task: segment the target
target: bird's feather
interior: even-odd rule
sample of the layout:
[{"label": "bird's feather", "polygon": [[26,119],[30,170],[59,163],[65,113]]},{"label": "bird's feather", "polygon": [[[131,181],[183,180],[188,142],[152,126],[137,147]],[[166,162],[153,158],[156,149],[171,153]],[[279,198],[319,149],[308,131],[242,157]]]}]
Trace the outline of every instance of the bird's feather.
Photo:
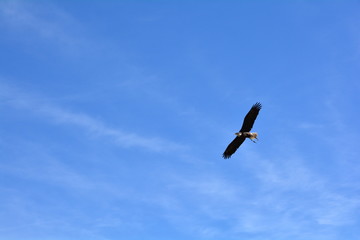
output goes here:
[{"label": "bird's feather", "polygon": [[235,152],[245,140],[245,136],[237,136],[228,146],[223,154],[223,158],[227,159],[230,158],[233,153],[235,153]]},{"label": "bird's feather", "polygon": [[[252,107],[245,117],[243,123],[242,128],[241,126],[240,132],[250,132],[256,119],[259,112],[262,106],[259,102],[256,102]],[[223,158],[228,159],[226,158],[230,158],[232,154],[236,151],[245,140],[246,136],[242,134],[241,136],[237,136],[227,147],[224,153],[223,154]]]},{"label": "bird's feather", "polygon": [[243,124],[240,130],[240,132],[250,132],[256,119],[259,112],[262,106],[261,105],[258,101],[257,103],[255,103],[247,114],[244,119]]}]

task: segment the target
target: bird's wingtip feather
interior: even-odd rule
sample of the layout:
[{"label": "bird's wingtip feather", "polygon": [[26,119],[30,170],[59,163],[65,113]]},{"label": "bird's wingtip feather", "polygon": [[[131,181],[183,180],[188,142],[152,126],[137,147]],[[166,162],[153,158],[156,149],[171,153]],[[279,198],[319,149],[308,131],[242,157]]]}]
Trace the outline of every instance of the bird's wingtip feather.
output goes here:
[{"label": "bird's wingtip feather", "polygon": [[229,155],[223,154],[223,158],[226,159],[228,159],[232,156],[230,155]]},{"label": "bird's wingtip feather", "polygon": [[253,106],[255,108],[259,109],[259,111],[262,107],[262,104],[260,102],[256,102]]}]

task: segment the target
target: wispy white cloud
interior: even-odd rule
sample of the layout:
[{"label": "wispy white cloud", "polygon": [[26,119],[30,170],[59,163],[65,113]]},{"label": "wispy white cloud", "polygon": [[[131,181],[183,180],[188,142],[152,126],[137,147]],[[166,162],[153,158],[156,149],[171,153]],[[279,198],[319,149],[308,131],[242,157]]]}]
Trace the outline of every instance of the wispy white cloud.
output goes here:
[{"label": "wispy white cloud", "polygon": [[187,148],[185,145],[161,138],[157,137],[147,137],[124,131],[120,129],[107,126],[106,124],[84,113],[76,113],[57,106],[53,105],[38,97],[30,96],[14,88],[4,84],[0,84],[1,91],[0,96],[3,103],[15,107],[27,110],[45,117],[55,123],[69,124],[80,127],[98,136],[109,137],[114,140],[112,141],[122,147],[139,147],[153,151],[160,152],[183,150]]},{"label": "wispy white cloud", "polygon": [[350,226],[356,222],[357,213],[360,209],[360,201],[353,195],[348,195],[337,191],[336,183],[330,182],[326,177],[314,171],[306,162],[301,154],[291,150],[282,152],[276,157],[267,156],[249,151],[245,154],[236,166],[247,173],[246,177],[240,177],[235,180],[213,169],[206,168],[206,173],[199,173],[195,175],[188,175],[179,171],[175,176],[169,178],[169,191],[166,196],[162,195],[155,203],[162,207],[165,215],[175,225],[201,237],[217,238],[225,236],[229,238],[244,234],[250,239],[258,239],[257,236],[269,236],[265,239],[306,239],[306,237],[316,236],[320,239],[335,239],[337,230],[343,226]]},{"label": "wispy white cloud", "polygon": [[[104,176],[100,170],[96,175],[85,166],[76,167],[73,163],[67,163],[62,159],[57,157],[48,147],[41,144],[20,140],[15,147],[11,144],[2,144],[0,147],[11,151],[16,148],[17,153],[13,159],[0,163],[0,175],[10,176],[15,182],[0,185],[2,201],[1,212],[8,221],[0,221],[0,234],[4,235],[18,231],[34,234],[38,231],[51,235],[57,232],[86,236],[93,239],[108,239],[101,233],[104,229],[115,228],[138,228],[143,223],[124,217],[129,213],[121,207],[109,204],[120,201],[139,201],[139,192],[126,182],[114,181],[113,177]],[[78,207],[79,201],[84,205],[96,203],[98,208],[103,210],[99,213],[84,213],[83,207]],[[39,202],[39,198],[48,203]],[[26,181],[25,188],[21,183]],[[45,189],[51,189],[48,193]],[[72,199],[69,204],[68,198]],[[93,215],[90,219],[88,214]]]},{"label": "wispy white cloud", "polygon": [[79,47],[81,42],[82,46],[85,44],[84,39],[80,37],[76,32],[79,32],[81,28],[79,23],[67,13],[49,2],[42,2],[42,4],[26,1],[17,0],[13,1],[0,1],[0,17],[2,25],[14,32],[26,34],[27,38],[22,38],[26,41],[31,41],[35,37],[44,41],[50,42],[57,45],[58,48],[60,45],[62,50],[71,49],[71,52],[75,50],[74,46]]},{"label": "wispy white cloud", "polygon": [[24,151],[23,149],[18,151],[22,151],[26,152],[26,155],[19,159],[14,160],[9,163],[5,163],[0,165],[0,172],[6,173],[19,178],[23,178],[29,180],[34,180],[48,183],[54,185],[61,186],[65,188],[90,190],[95,188],[96,184],[83,175],[80,174],[65,164],[57,160],[52,156],[42,149],[39,149],[36,145],[29,143],[24,144],[19,142],[18,145],[25,149],[30,147],[31,155],[37,157],[24,157],[30,155],[28,150]]}]

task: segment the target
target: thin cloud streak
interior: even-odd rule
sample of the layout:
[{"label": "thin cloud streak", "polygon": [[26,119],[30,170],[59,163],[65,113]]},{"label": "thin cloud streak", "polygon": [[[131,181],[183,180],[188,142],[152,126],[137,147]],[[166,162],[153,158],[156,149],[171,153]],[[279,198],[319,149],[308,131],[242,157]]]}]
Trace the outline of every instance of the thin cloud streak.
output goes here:
[{"label": "thin cloud streak", "polygon": [[[56,42],[70,46],[78,42],[75,37],[68,34],[68,29],[67,24],[72,26],[76,25],[75,21],[68,15],[64,12],[52,5],[48,4],[45,9],[43,5],[40,5],[22,1],[4,1],[0,3],[0,17],[5,24],[19,30],[26,31],[30,31],[40,36],[44,39],[48,39]],[[46,18],[46,16],[50,16],[50,18]]]},{"label": "thin cloud streak", "polygon": [[[161,195],[157,204],[163,208],[165,216],[175,225],[179,225],[188,231],[203,237],[210,235],[214,237],[226,236],[230,239],[239,234],[248,234],[250,239],[256,239],[256,234],[265,233],[275,239],[306,239],[306,235],[313,236],[326,236],[330,239],[334,239],[333,227],[340,228],[344,226],[350,226],[356,222],[356,214],[360,207],[360,201],[345,193],[339,192],[333,182],[329,182],[326,178],[312,170],[306,163],[301,153],[282,153],[275,159],[251,152],[239,162],[239,168],[248,170],[256,183],[255,189],[241,181],[233,181],[225,175],[216,171],[211,174],[193,176],[181,174],[169,178],[172,183],[169,187],[170,191],[167,196]],[[218,226],[223,224],[223,228]]]},{"label": "thin cloud streak", "polygon": [[157,137],[144,137],[134,133],[130,133],[116,128],[109,127],[104,123],[91,117],[91,116],[81,113],[75,113],[53,105],[44,102],[44,100],[40,100],[34,97],[21,93],[16,89],[10,87],[3,84],[0,84],[1,93],[0,94],[3,103],[18,108],[29,110],[33,112],[50,118],[53,122],[74,125],[82,128],[96,135],[106,137],[112,138],[115,143],[122,147],[140,147],[148,150],[157,152],[178,151],[187,149],[187,146]]}]

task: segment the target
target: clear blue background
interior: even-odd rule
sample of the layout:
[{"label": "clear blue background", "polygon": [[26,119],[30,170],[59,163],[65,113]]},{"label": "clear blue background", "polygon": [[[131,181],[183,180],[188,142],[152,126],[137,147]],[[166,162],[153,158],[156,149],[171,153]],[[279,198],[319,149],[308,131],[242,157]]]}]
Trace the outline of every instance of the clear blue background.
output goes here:
[{"label": "clear blue background", "polygon": [[[118,240],[192,240],[206,239],[225,240],[358,240],[360,233],[360,162],[359,145],[360,1],[10,1],[0,0],[0,240]],[[243,118],[253,104],[259,101],[263,106],[252,131],[259,132],[259,142],[255,144],[247,140],[231,159],[225,160],[220,156],[241,126]]]}]

